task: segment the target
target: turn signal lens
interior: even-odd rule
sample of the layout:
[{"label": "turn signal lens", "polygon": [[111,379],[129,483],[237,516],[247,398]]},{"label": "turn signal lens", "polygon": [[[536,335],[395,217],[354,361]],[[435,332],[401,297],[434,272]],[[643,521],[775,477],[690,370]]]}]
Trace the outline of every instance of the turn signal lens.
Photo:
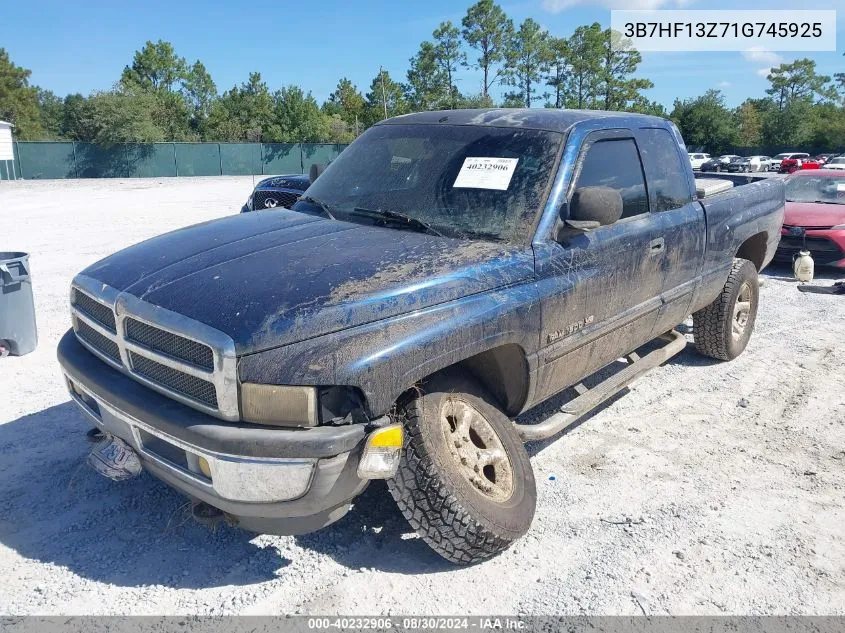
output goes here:
[{"label": "turn signal lens", "polygon": [[357,470],[358,476],[362,479],[387,479],[394,476],[399,465],[404,438],[402,424],[394,424],[374,430],[368,437]]},{"label": "turn signal lens", "polygon": [[197,462],[198,460],[198,466],[201,472],[206,478],[210,479],[212,478],[211,471],[210,467],[207,460],[203,457],[199,456]]}]

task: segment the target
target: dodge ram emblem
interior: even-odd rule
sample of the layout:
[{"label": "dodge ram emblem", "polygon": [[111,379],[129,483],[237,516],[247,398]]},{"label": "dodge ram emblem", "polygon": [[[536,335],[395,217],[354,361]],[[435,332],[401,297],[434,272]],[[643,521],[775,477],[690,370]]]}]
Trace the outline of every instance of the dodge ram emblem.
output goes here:
[{"label": "dodge ram emblem", "polygon": [[278,201],[276,199],[272,198],[267,198],[264,203],[265,208],[274,208],[278,205]]}]

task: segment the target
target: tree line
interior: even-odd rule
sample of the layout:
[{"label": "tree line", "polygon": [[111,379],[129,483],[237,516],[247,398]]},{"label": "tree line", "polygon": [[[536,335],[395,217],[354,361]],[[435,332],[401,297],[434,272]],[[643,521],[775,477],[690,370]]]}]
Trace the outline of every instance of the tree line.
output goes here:
[{"label": "tree line", "polygon": [[[125,142],[188,141],[235,142],[323,142],[346,143],[380,119],[413,111],[490,106],[604,109],[639,112],[672,118],[678,125],[688,145],[717,153],[740,147],[782,146],[845,149],[845,72],[831,77],[817,74],[814,60],[802,59],[773,68],[768,76],[770,86],[763,98],[750,98],[737,108],[728,108],[720,90],[709,90],[695,99],[675,100],[671,113],[643,93],[654,84],[636,73],[642,56],[615,32],[596,23],[577,27],[569,36],[555,37],[530,17],[517,26],[494,0],[480,0],[469,7],[459,24],[443,21],[410,59],[404,81],[398,81],[380,68],[365,92],[344,76],[322,105],[298,84],[272,91],[257,71],[249,74],[248,80],[221,93],[201,60],[187,62],[168,41],[145,42],[110,90],[62,97],[29,83],[30,71],[14,64],[5,50],[0,47],[0,118],[15,123],[15,137],[21,140],[76,140],[108,145]],[[463,68],[475,70],[481,79],[478,90],[461,91],[457,77]],[[502,95],[497,104],[492,96],[494,90]]]},{"label": "tree line", "polygon": [[[94,142],[106,145],[123,142],[192,141],[348,142],[367,127],[384,118],[414,111],[465,107],[534,106],[624,109],[665,114],[661,106],[646,99],[640,91],[654,86],[649,80],[633,77],[642,58],[636,50],[611,47],[613,34],[596,23],[578,28],[568,37],[554,37],[530,17],[517,26],[493,0],[480,0],[469,8],[459,24],[443,21],[410,59],[404,82],[379,69],[365,92],[344,77],[322,105],[304,88],[293,84],[273,91],[256,71],[246,81],[221,93],[203,63],[198,60],[191,63],[179,55],[169,41],[145,42],[111,90],[63,96],[29,84],[30,70],[16,66],[0,48],[0,118],[14,122],[17,139],[62,139]],[[477,91],[460,90],[457,76],[463,68],[476,70],[482,79]],[[497,104],[491,94],[498,86],[506,90]]]},{"label": "tree line", "polygon": [[688,147],[701,148],[713,154],[726,153],[742,148],[761,153],[776,153],[784,150],[845,151],[845,73],[837,73],[832,77],[817,73],[815,60],[803,58],[771,68],[767,76],[769,85],[763,98],[748,98],[737,108],[727,108],[721,91],[713,89],[694,99],[676,100],[669,117],[677,124]]}]

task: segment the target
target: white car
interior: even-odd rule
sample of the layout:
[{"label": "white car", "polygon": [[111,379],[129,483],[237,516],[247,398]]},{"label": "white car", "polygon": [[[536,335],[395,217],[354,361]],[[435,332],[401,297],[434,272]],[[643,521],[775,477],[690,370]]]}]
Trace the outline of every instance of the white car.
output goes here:
[{"label": "white car", "polygon": [[772,159],[768,156],[760,155],[755,155],[753,156],[747,157],[751,173],[752,172],[763,172],[769,170]]},{"label": "white car", "polygon": [[710,155],[706,153],[689,153],[691,165],[694,170],[698,170],[704,162],[710,160]]},{"label": "white car", "polygon": [[836,157],[829,160],[823,167],[823,169],[828,169],[841,170],[845,171],[845,156],[840,157]]}]

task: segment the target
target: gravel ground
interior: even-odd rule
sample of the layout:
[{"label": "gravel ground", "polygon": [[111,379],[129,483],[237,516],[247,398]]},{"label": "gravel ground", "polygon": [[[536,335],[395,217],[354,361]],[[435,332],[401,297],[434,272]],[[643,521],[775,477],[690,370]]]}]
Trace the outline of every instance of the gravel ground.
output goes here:
[{"label": "gravel ground", "polygon": [[[381,484],[371,486],[348,516],[327,530],[301,537],[255,536],[226,526],[213,533],[187,519],[185,500],[149,475],[119,484],[105,480],[83,465],[87,424],[66,395],[55,359],[56,342],[69,325],[67,292],[72,276],[83,267],[124,246],[168,230],[237,211],[251,188],[251,178],[216,178],[0,183],[0,250],[25,250],[32,254],[40,343],[35,354],[0,360],[0,613],[13,614],[554,613],[559,614],[845,614],[845,297],[800,294],[784,268],[766,271],[756,331],[746,352],[733,363],[715,363],[697,356],[690,348],[555,441],[530,446],[540,496],[533,528],[512,549],[488,563],[460,570],[443,561],[412,534]],[[553,401],[524,417],[544,418],[556,407]],[[818,283],[830,284],[835,273],[821,273]]]}]

